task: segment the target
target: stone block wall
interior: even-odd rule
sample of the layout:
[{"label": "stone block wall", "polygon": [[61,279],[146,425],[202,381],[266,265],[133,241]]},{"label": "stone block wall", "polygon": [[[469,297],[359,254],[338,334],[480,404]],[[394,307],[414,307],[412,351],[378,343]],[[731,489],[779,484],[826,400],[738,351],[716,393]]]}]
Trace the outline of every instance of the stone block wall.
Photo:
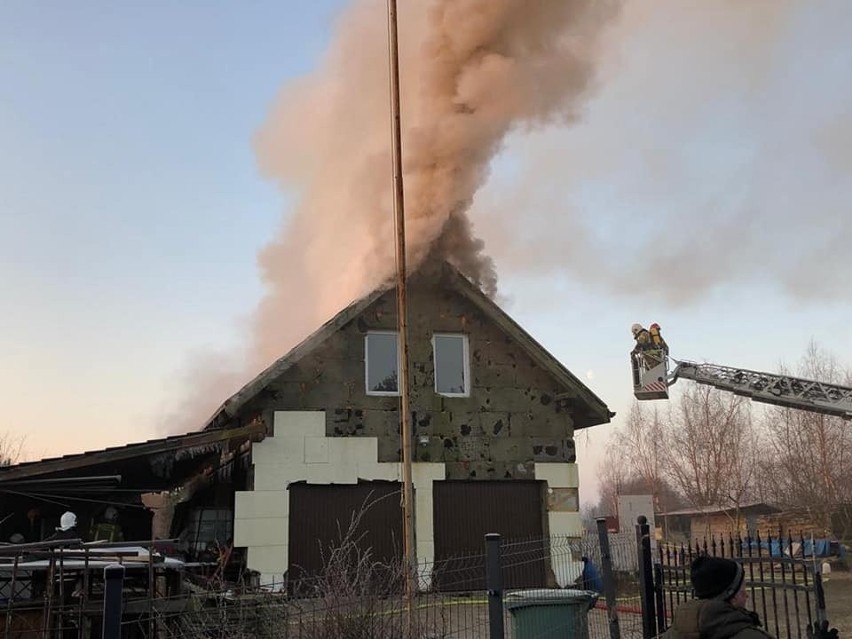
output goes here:
[{"label": "stone block wall", "polygon": [[[234,544],[247,549],[247,568],[261,573],[261,582],[265,584],[281,583],[289,563],[289,496],[287,488],[291,482],[304,481],[313,484],[356,484],[359,479],[401,481],[401,465],[396,462],[381,462],[377,460],[377,439],[370,437],[328,437],[326,431],[327,420],[324,413],[316,411],[275,412],[273,435],[252,446],[253,490],[238,491],[235,496]],[[412,478],[416,493],[415,514],[418,557],[424,562],[434,559],[434,540],[432,526],[432,480],[444,479],[445,471],[442,464],[416,464]]]},{"label": "stone block wall", "polygon": [[[507,334],[463,295],[423,278],[413,277],[409,287],[411,386],[411,405],[415,462],[445,464],[448,479],[533,479],[537,462],[575,462],[572,415],[553,377],[544,370]],[[399,398],[366,395],[364,355],[366,333],[372,330],[396,330],[396,303],[395,292],[389,291],[286,372],[243,409],[244,418],[260,414],[269,415],[278,410],[325,411],[327,436],[376,438],[379,462],[390,463],[400,462]],[[469,338],[471,390],[470,397],[445,397],[435,393],[432,335],[442,333],[465,333]]]},{"label": "stone block wall", "polygon": [[[247,567],[260,573],[263,584],[281,583],[289,563],[289,496],[287,488],[291,482],[304,481],[313,484],[354,484],[361,480],[401,481],[401,463],[379,461],[377,439],[370,437],[329,437],[326,432],[327,416],[321,411],[279,411],[274,414],[274,433],[261,442],[252,445],[253,489],[237,492],[235,496],[234,540],[236,546],[247,548]],[[547,533],[553,539],[582,536],[582,523],[578,508],[578,474],[576,464],[551,462],[532,464],[532,478],[547,482],[547,501],[542,506],[546,513]],[[415,526],[417,557],[421,564],[433,561],[435,556],[432,482],[447,479],[446,465],[439,463],[413,463],[412,476],[415,492]],[[429,571],[425,570],[421,577],[421,587],[429,587]],[[574,568],[554,565],[557,576]]]}]

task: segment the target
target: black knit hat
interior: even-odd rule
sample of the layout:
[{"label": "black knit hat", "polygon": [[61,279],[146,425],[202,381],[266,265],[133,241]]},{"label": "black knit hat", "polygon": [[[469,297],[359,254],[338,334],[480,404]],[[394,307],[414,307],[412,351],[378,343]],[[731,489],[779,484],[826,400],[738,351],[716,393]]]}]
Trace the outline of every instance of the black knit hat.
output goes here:
[{"label": "black knit hat", "polygon": [[692,562],[690,577],[695,594],[698,599],[715,599],[728,600],[738,592],[744,580],[744,572],[742,566],[738,563],[729,559],[704,556],[700,556]]}]

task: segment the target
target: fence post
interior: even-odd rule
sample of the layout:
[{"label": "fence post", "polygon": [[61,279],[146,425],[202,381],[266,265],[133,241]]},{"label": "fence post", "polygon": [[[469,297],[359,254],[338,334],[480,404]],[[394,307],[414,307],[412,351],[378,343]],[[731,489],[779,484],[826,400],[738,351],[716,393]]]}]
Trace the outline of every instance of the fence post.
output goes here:
[{"label": "fence post", "polygon": [[125,568],[119,564],[111,564],[104,568],[104,577],[105,581],[102,635],[103,639],[121,639],[122,593]]},{"label": "fence post", "polygon": [[611,553],[607,528],[606,523],[606,518],[598,518],[596,520],[601,556],[603,579],[609,626],[610,639],[620,639],[620,632],[619,619],[617,610],[615,586]]},{"label": "fence post", "polygon": [[816,599],[816,620],[821,623],[827,620],[825,598],[821,572],[819,570],[814,573],[814,580]]},{"label": "fence post", "polygon": [[656,614],[656,633],[662,633],[666,626],[666,619],[663,586],[663,566],[661,562],[655,562],[653,567],[654,569],[654,586]]},{"label": "fence post", "polygon": [[637,519],[636,529],[639,564],[640,599],[642,612],[643,630],[643,639],[650,639],[656,636],[655,594],[654,589],[651,546],[650,539],[650,529],[647,519],[644,515],[640,515]]},{"label": "fence post", "polygon": [[489,639],[504,639],[503,594],[502,562],[501,557],[501,536],[497,533],[489,533],[485,535],[486,547],[486,586],[488,602],[489,622]]}]

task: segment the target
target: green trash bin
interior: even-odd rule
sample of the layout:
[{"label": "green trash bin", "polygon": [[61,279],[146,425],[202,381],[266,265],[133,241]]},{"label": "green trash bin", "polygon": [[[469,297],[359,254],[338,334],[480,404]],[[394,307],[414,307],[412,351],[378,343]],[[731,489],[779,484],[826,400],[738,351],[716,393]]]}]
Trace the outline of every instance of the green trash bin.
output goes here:
[{"label": "green trash bin", "polygon": [[598,594],[591,591],[571,589],[532,589],[508,592],[504,597],[504,604],[511,614],[514,639],[589,639],[588,622],[588,611],[591,603],[597,599]]}]

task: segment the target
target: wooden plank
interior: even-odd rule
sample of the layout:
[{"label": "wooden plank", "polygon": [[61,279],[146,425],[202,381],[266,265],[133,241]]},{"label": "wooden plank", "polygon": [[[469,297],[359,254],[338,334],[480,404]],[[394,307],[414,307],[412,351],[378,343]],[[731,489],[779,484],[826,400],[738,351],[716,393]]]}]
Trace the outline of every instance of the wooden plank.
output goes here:
[{"label": "wooden plank", "polygon": [[265,426],[260,420],[245,426],[227,430],[211,430],[144,442],[62,457],[10,466],[0,470],[0,488],[5,481],[78,469],[100,464],[118,461],[187,448],[223,442],[242,437],[260,437],[259,441],[265,434]]}]

